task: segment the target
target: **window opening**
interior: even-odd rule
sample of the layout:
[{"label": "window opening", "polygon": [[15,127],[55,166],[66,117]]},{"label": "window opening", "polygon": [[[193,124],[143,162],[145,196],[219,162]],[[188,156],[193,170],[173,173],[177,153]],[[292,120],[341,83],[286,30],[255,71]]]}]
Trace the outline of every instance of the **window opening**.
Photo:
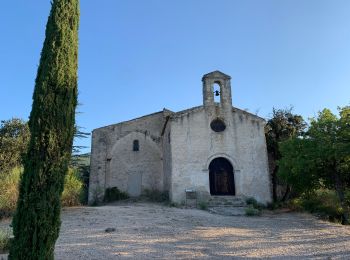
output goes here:
[{"label": "window opening", "polygon": [[226,125],[225,125],[224,121],[218,118],[217,118],[213,120],[210,125],[211,129],[216,132],[221,132],[225,130],[226,129]]},{"label": "window opening", "polygon": [[221,97],[221,88],[219,84],[218,83],[214,83],[213,88],[214,98],[214,102],[216,103],[220,103],[221,99],[220,101]]},{"label": "window opening", "polygon": [[139,140],[134,140],[133,143],[133,151],[139,151]]}]

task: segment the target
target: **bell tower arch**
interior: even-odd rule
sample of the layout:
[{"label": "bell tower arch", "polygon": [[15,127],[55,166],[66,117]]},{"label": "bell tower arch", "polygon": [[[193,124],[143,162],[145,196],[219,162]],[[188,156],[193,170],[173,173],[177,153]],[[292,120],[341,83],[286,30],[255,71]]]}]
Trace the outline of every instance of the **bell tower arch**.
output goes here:
[{"label": "bell tower arch", "polygon": [[227,107],[231,108],[232,106],[231,85],[230,81],[231,77],[219,71],[213,71],[213,72],[206,74],[202,77],[203,87],[203,106],[207,107],[215,105],[215,101],[214,96],[218,97],[219,95],[220,99],[219,105],[223,107]]}]

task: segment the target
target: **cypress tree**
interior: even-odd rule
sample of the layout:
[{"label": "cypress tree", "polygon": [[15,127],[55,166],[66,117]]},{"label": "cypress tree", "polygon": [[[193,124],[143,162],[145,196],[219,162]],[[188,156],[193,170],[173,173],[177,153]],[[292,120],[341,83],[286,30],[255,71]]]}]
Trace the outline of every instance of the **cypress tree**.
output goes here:
[{"label": "cypress tree", "polygon": [[60,199],[64,184],[64,178],[67,171],[72,148],[75,120],[75,110],[77,103],[77,71],[78,49],[79,0],[53,0],[46,27],[45,37],[35,84],[32,109],[29,119],[29,125],[31,137],[26,155],[24,159],[24,171],[20,185],[20,191],[17,209],[12,222],[14,235],[14,239],[11,245],[9,259],[53,259],[55,243],[58,237],[60,228],[60,212],[61,208]]}]

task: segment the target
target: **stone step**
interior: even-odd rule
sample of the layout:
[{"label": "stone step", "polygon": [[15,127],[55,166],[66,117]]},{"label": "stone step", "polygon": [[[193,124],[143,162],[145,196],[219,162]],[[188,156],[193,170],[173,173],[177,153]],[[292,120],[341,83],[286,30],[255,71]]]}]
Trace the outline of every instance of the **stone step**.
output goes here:
[{"label": "stone step", "polygon": [[218,206],[209,208],[208,207],[208,211],[213,214],[215,214],[227,216],[244,216],[246,213],[246,207],[223,207]]},{"label": "stone step", "polygon": [[213,196],[209,199],[208,204],[208,206],[211,207],[242,207],[246,206],[245,198],[241,197],[233,196]]}]

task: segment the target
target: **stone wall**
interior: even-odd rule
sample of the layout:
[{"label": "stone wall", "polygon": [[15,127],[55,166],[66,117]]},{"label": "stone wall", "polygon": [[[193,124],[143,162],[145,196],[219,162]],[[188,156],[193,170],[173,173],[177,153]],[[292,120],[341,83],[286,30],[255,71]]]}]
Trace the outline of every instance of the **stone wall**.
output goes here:
[{"label": "stone wall", "polygon": [[[115,186],[124,191],[136,196],[144,189],[163,189],[162,140],[161,136],[165,119],[165,111],[163,111],[125,122],[93,130],[92,137],[91,168],[89,194],[89,203],[102,199],[106,188]],[[139,151],[133,151],[133,140],[139,140]]]},{"label": "stone wall", "polygon": [[[117,187],[121,190],[126,192],[131,196],[139,196],[144,189],[155,190],[163,190],[163,180],[162,153],[159,145],[157,142],[153,141],[150,135],[134,131],[116,141],[112,149],[110,159],[107,163],[106,176],[106,188],[111,187]],[[133,151],[133,141],[138,139],[139,145],[139,151]]]},{"label": "stone wall", "polygon": [[172,171],[172,163],[171,144],[172,144],[171,129],[170,117],[168,117],[168,121],[164,129],[163,136],[163,183],[164,191],[171,193],[171,187],[172,177],[171,179]]},{"label": "stone wall", "polygon": [[[233,166],[234,170],[236,194],[238,196],[254,197],[259,201],[265,203],[271,200],[265,140],[263,127],[264,125],[264,120],[249,113],[236,109],[227,109],[217,104],[211,106],[194,108],[195,109],[177,113],[172,118],[171,123],[172,143],[171,147],[172,161],[172,187],[170,196],[174,202],[181,203],[185,200],[185,189],[196,189],[199,200],[206,200],[210,197],[209,178],[209,172],[208,168],[212,159],[219,157],[223,157],[229,160]],[[210,122],[216,118],[220,118],[226,123],[226,129],[222,132],[214,132],[210,127]]]}]

